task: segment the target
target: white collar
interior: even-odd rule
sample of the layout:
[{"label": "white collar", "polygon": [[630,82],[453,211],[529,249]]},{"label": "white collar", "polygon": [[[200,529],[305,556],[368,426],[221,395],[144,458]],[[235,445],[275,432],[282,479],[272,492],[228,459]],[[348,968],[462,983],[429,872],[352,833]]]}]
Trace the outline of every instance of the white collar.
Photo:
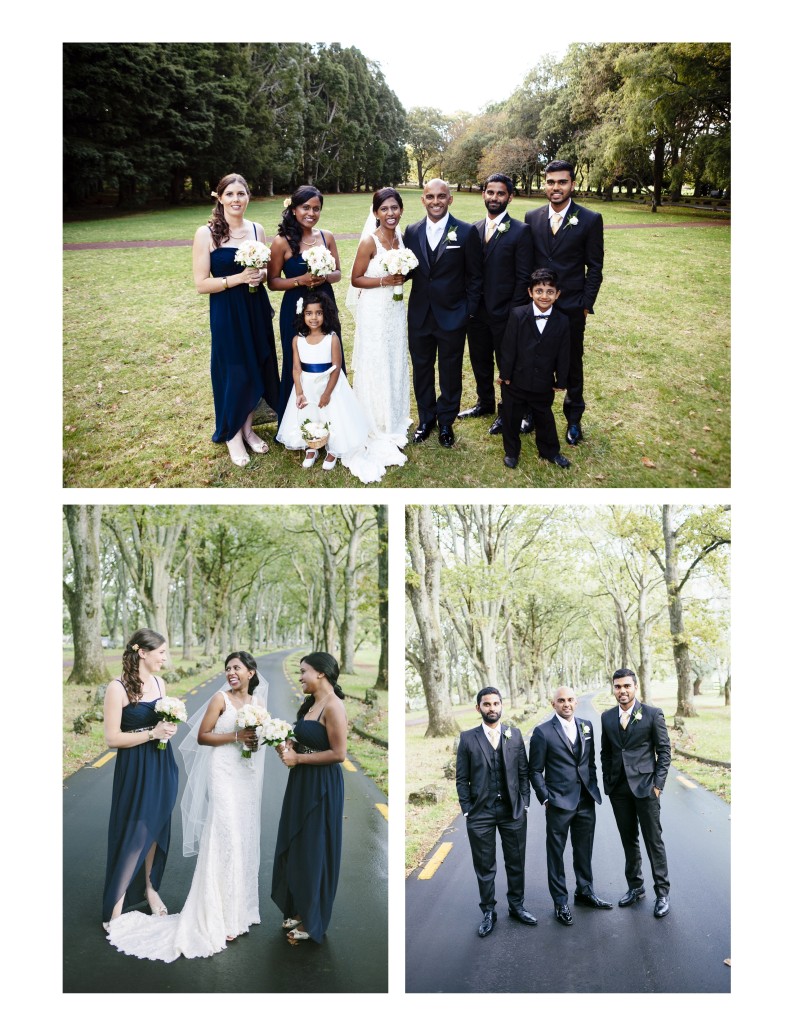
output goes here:
[{"label": "white collar", "polygon": [[538,308],[534,302],[532,303],[533,311],[533,316],[543,316],[551,314],[553,306],[544,315],[543,311]]},{"label": "white collar", "polygon": [[437,232],[441,235],[447,224],[450,216],[449,211],[439,221],[433,222],[427,215],[426,220],[426,225],[427,233],[432,234]]},{"label": "white collar", "polygon": [[564,217],[570,207],[572,201],[571,198],[563,209],[559,211],[555,211],[553,207],[549,203],[548,210],[548,218],[550,221],[555,214],[559,214]]}]

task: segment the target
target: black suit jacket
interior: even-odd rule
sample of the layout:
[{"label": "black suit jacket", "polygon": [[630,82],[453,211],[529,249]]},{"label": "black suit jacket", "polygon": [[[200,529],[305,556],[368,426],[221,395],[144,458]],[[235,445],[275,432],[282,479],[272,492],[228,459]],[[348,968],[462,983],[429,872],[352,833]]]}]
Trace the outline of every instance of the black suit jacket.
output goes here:
[{"label": "black suit jacket", "polygon": [[532,303],[514,308],[510,314],[501,345],[500,378],[525,391],[540,392],[551,390],[555,387],[566,389],[569,364],[570,334],[568,319],[554,306],[542,334],[537,328]]},{"label": "black suit jacket", "polygon": [[488,323],[498,322],[506,320],[512,308],[529,302],[527,290],[532,263],[531,235],[526,225],[513,219],[506,213],[489,242],[485,244],[485,229],[487,218],[473,224],[480,237],[483,254],[483,283],[482,298],[475,318]]},{"label": "black suit jacket", "polygon": [[[408,324],[411,329],[418,329],[423,325],[430,309],[442,331],[453,331],[465,328],[468,319],[477,309],[480,301],[483,277],[483,260],[480,238],[473,225],[456,220],[451,214],[448,220],[445,231],[436,251],[433,267],[430,263],[426,238],[426,218],[415,224],[409,225],[404,233],[404,245],[415,253],[420,265],[409,274],[412,284],[408,307]],[[447,237],[455,233],[455,240]]]},{"label": "black suit jacket", "polygon": [[528,763],[530,783],[542,805],[548,801],[551,806],[570,811],[577,810],[583,787],[597,803],[601,803],[601,795],[598,787],[593,733],[590,721],[575,718],[579,737],[579,752],[575,755],[557,718],[554,714],[551,719],[535,728],[531,737]]},{"label": "black suit jacket", "polygon": [[[549,204],[528,212],[524,217],[530,231],[533,257],[533,269],[545,268],[554,270],[557,274],[561,294],[556,305],[562,310],[588,309],[591,314],[602,282],[604,253],[602,216],[572,201],[558,231],[553,236],[549,222]],[[570,223],[576,218],[577,224]]]},{"label": "black suit jacket", "polygon": [[[480,725],[461,733],[457,752],[456,773],[456,787],[462,811],[470,818],[485,810],[489,795],[490,764],[496,754]],[[501,731],[506,778],[515,820],[524,815],[529,805],[530,797],[527,756],[521,732],[515,727],[502,724]],[[510,737],[505,735],[510,730]]]},{"label": "black suit jacket", "polygon": [[620,725],[620,708],[616,706],[602,713],[601,760],[604,789],[606,794],[610,794],[624,773],[631,790],[635,797],[643,798],[651,796],[653,788],[663,790],[671,760],[671,746],[662,709],[634,702],[628,728],[624,731]]}]

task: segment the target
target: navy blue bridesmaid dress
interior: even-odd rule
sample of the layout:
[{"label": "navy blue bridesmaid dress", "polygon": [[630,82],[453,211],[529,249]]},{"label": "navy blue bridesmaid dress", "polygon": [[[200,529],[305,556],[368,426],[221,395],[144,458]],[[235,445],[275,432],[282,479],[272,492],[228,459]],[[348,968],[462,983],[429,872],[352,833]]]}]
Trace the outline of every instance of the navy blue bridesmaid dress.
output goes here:
[{"label": "navy blue bridesmaid dress", "polygon": [[[325,765],[299,764],[289,770],[279,826],[273,865],[272,898],[285,918],[300,916],[302,923],[301,929],[306,931],[314,942],[321,943],[328,928],[339,877],[341,853],[344,794],[343,771],[339,762]],[[319,720],[301,719],[294,727],[297,742],[315,751],[331,749],[326,729]]]},{"label": "navy blue bridesmaid dress", "polygon": [[[107,865],[103,901],[102,921],[109,921],[112,911],[122,894],[127,893],[124,906],[132,905],[144,898],[145,876],[145,858],[153,843],[157,844],[151,875],[151,884],[158,892],[166,862],[171,832],[171,816],[178,793],[178,773],[171,743],[163,750],[159,750],[157,740],[131,747],[118,749],[116,754],[108,837]],[[121,710],[121,731],[128,732],[154,727],[159,720],[154,709],[155,700],[129,704]]]},{"label": "navy blue bridesmaid dress", "polygon": [[[274,409],[278,404],[279,382],[274,334],[272,323],[273,313],[264,283],[252,294],[247,285],[238,285],[210,295],[211,359],[211,376],[214,399],[216,426],[212,441],[224,442],[232,439],[262,398]],[[234,261],[237,247],[223,246],[210,252],[211,276],[231,278],[245,269]]]}]

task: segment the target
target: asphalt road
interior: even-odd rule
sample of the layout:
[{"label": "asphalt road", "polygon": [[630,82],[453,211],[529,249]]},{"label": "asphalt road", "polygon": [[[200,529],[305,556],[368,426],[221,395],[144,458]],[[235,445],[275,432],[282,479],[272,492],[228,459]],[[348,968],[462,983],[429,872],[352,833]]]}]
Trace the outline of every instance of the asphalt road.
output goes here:
[{"label": "asphalt road", "polygon": [[[724,801],[699,787],[691,788],[672,767],[662,798],[662,823],[669,864],[671,913],[659,921],[652,916],[654,900],[649,860],[642,849],[647,897],[632,907],[596,910],[570,904],[575,924],[569,928],[556,921],[547,885],[544,811],[532,794],[527,834],[525,907],[538,918],[538,926],[528,927],[508,917],[504,868],[498,839],[497,897],[499,918],[493,932],[483,940],[476,933],[482,915],[464,820],[461,814],[441,838],[454,846],[431,879],[419,880],[417,869],[406,881],[406,992],[655,993],[729,993],[731,969],[722,962],[730,956],[730,808]],[[623,852],[608,797],[598,809],[593,861],[595,893],[614,904],[626,892]],[[600,718],[589,697],[582,697],[577,714],[593,722],[597,765],[600,773]],[[567,883],[573,896],[574,878],[569,840],[565,859]]]},{"label": "asphalt road", "polygon": [[[101,927],[101,896],[105,872],[106,840],[114,759],[99,768],[85,767],[65,781],[63,798],[64,826],[64,950],[63,991],[67,993],[127,992],[259,992],[263,993],[342,992],[387,992],[387,821],[377,805],[387,804],[382,792],[359,770],[344,771],[345,793],[343,851],[339,886],[330,927],[322,946],[308,941],[292,947],[280,928],[281,914],[269,896],[277,828],[287,772],[272,749],[266,749],[259,884],[262,923],[212,958],[159,963],[124,955],[110,945]],[[183,906],[197,861],[181,856],[181,821],[178,803],[173,814],[171,846],[160,894],[172,912]],[[258,658],[259,669],[269,682],[268,708],[275,716],[293,720],[301,697],[282,673],[283,652]],[[223,674],[185,698],[190,714],[224,684]],[[184,773],[180,770],[180,787],[184,785]]]}]

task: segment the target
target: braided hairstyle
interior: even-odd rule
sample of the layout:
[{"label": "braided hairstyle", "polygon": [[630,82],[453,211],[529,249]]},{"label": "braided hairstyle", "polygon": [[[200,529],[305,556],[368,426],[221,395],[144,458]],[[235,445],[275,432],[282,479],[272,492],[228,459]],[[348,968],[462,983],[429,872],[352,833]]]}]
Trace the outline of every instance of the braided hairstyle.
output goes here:
[{"label": "braided hairstyle", "polygon": [[302,226],[296,221],[295,208],[313,198],[318,198],[323,209],[323,195],[318,189],[310,185],[302,185],[291,196],[290,204],[284,211],[282,218],[277,230],[277,234],[284,237],[289,244],[293,256],[298,256],[300,252],[300,246],[302,238]]},{"label": "braided hairstyle", "polygon": [[[339,666],[336,659],[331,655],[325,652],[314,652],[304,656],[301,661],[306,663],[316,671],[324,674],[332,685],[336,696],[343,700],[346,696],[337,681],[340,673]],[[297,720],[302,719],[315,702],[314,696],[310,694],[304,700],[297,713]]]},{"label": "braided hairstyle", "polygon": [[129,639],[122,654],[122,666],[121,681],[126,691],[129,701],[133,704],[139,702],[143,691],[143,684],[139,674],[139,667],[140,661],[139,650],[154,651],[166,643],[165,637],[153,630],[145,628],[137,630]]},{"label": "braided hairstyle", "polygon": [[224,664],[226,669],[231,660],[238,658],[248,670],[254,673],[248,684],[248,692],[251,696],[259,684],[260,680],[257,671],[257,664],[254,658],[248,653],[244,651],[231,652],[226,658]]},{"label": "braided hairstyle", "polygon": [[220,180],[215,191],[216,197],[216,202],[208,223],[210,232],[215,248],[221,247],[223,243],[230,239],[230,228],[226,220],[221,198],[226,188],[234,182],[239,182],[250,196],[250,190],[245,178],[236,173],[229,173]]}]

